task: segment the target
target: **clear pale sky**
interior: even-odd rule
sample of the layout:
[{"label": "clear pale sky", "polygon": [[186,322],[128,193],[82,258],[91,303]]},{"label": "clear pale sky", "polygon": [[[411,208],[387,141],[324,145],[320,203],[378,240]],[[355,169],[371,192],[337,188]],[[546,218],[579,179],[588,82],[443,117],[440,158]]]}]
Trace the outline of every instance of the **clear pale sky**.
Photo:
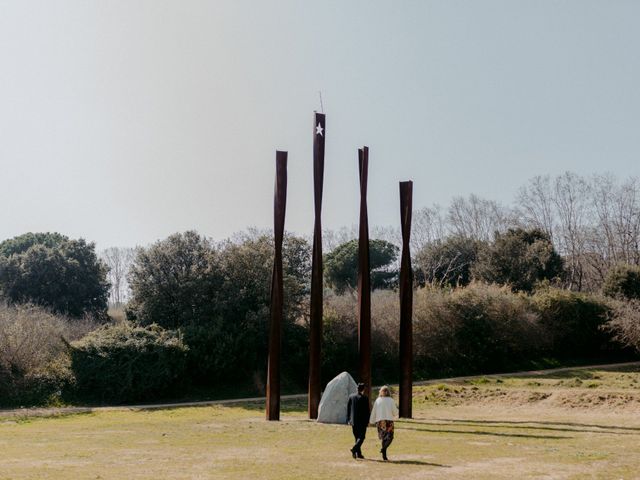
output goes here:
[{"label": "clear pale sky", "polygon": [[327,119],[324,225],[332,229],[357,222],[358,202],[357,147],[370,146],[369,224],[399,224],[398,180],[414,179],[414,207],[448,203],[452,196],[474,194],[509,203],[520,185],[536,174],[612,172],[620,177],[640,174],[640,2],[628,0],[486,1],[257,1],[58,1],[0,0],[0,240],[29,231],[55,231],[97,242],[99,248],[150,243],[179,230],[194,229],[219,240],[248,226],[271,227],[276,149],[289,150],[289,188],[286,229],[307,235],[312,229],[312,113],[319,108],[318,91],[322,91]]}]

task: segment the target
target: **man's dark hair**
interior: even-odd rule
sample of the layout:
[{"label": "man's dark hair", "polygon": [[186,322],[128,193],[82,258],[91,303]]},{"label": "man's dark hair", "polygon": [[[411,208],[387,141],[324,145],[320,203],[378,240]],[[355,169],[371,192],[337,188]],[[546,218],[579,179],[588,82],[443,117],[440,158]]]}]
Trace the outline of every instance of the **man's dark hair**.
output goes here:
[{"label": "man's dark hair", "polygon": [[364,383],[359,383],[357,386],[358,393],[359,392],[365,391],[364,390],[366,386]]}]

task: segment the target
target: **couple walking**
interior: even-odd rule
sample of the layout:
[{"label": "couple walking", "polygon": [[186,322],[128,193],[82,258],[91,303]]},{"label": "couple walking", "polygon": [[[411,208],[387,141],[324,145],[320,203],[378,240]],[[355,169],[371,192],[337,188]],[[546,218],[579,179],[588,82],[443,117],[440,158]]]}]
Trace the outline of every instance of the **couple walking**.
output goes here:
[{"label": "couple walking", "polygon": [[348,422],[352,427],[353,434],[356,442],[351,451],[353,458],[365,458],[362,454],[361,448],[366,436],[367,427],[369,423],[376,425],[379,439],[381,440],[381,452],[383,460],[387,462],[387,449],[393,440],[394,434],[394,420],[398,415],[398,410],[393,400],[390,395],[390,391],[387,386],[383,386],[379,392],[379,396],[376,400],[370,413],[369,408],[369,399],[364,393],[366,385],[361,382],[358,386],[358,393],[351,395],[348,401],[348,410],[347,414]]}]

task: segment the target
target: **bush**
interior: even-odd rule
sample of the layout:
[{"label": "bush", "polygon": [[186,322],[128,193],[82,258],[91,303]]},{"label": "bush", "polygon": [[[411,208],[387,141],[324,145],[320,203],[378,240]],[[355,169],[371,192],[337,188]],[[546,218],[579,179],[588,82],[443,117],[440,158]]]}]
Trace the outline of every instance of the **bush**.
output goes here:
[{"label": "bush", "polygon": [[55,403],[72,381],[69,358],[65,342],[79,338],[96,325],[89,320],[84,321],[72,320],[54,314],[43,308],[31,305],[12,306],[0,305],[0,405],[30,405]]},{"label": "bush", "polygon": [[[556,359],[576,359],[601,358],[618,354],[610,340],[612,336],[600,328],[612,315],[611,303],[602,297],[549,288],[530,295],[512,292],[509,287],[475,283],[463,288],[443,289],[431,286],[417,289],[414,293],[413,325],[414,331],[414,366],[415,378],[506,371],[529,368],[538,363]],[[340,372],[346,370],[356,377],[358,373],[357,334],[357,305],[351,295],[325,297],[323,360],[323,382],[328,381]],[[377,291],[372,296],[372,375],[376,383],[397,381],[399,374],[399,300],[397,292]],[[624,333],[627,338],[634,338],[640,348],[640,314],[633,317],[627,314]]]},{"label": "bush", "polygon": [[426,288],[416,291],[414,307],[414,338],[416,371],[423,376],[460,373],[475,373],[507,370],[533,357],[540,348],[542,333],[537,317],[531,310],[525,296],[512,293],[507,288],[475,283],[467,287],[451,290]]},{"label": "bush", "polygon": [[32,303],[48,307],[54,312],[80,318],[87,314],[106,317],[109,284],[106,279],[107,267],[96,256],[95,245],[82,239],[72,240],[65,236],[55,233],[28,233],[0,243],[0,293],[12,304]]},{"label": "bush", "polygon": [[470,238],[461,236],[452,236],[440,241],[427,244],[417,253],[415,261],[417,276],[422,284],[427,283],[443,287],[447,286],[456,287],[469,285],[471,278],[471,270],[483,242]]},{"label": "bush", "polygon": [[399,380],[399,336],[400,308],[399,295],[397,291],[381,291],[374,292],[372,299],[372,373],[378,379],[376,383],[393,383]]},{"label": "bush", "polygon": [[544,328],[548,351],[559,358],[587,358],[601,355],[610,345],[610,338],[601,328],[609,319],[612,313],[611,305],[606,299],[596,295],[551,288],[537,291],[531,298],[533,309],[537,313]]},{"label": "bush", "polygon": [[341,372],[347,371],[358,380],[358,371],[357,367],[358,357],[357,317],[356,306],[352,295],[328,295],[324,297],[323,326],[322,363],[321,371],[322,375],[322,384],[324,385]]},{"label": "bush", "polygon": [[[358,344],[357,303],[350,294],[344,295],[329,294],[325,297],[324,312],[322,359],[322,381],[324,385],[342,371],[349,371],[357,381],[359,376],[358,365]],[[371,327],[372,345],[372,375],[376,382],[380,383],[396,381],[398,377],[398,356],[399,300],[397,292],[380,290],[372,293],[372,323]]]},{"label": "bush", "polygon": [[158,326],[136,327],[127,322],[123,324],[104,326],[92,332],[80,340],[71,344],[71,365],[76,381],[76,392],[80,397],[99,401],[120,402],[155,400],[177,392],[185,372],[187,348],[176,332],[162,329]]},{"label": "bush", "polygon": [[624,264],[618,264],[609,270],[603,285],[603,293],[608,296],[639,300],[640,298],[640,266]]},{"label": "bush", "polygon": [[640,353],[640,301],[636,300],[628,301],[611,301],[612,311],[611,320],[604,325],[603,330],[612,334],[614,340],[626,347],[629,347]]}]

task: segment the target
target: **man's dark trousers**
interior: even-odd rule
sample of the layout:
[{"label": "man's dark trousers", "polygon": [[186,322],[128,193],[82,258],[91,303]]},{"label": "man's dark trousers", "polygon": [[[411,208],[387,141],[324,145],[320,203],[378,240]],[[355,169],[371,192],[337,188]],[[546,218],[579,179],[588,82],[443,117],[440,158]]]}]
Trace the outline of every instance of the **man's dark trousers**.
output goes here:
[{"label": "man's dark trousers", "polygon": [[361,448],[366,436],[367,426],[361,427],[363,426],[358,426],[352,425],[352,429],[355,441],[355,445],[352,447],[351,451],[357,454],[362,455]]},{"label": "man's dark trousers", "polygon": [[348,423],[352,425],[352,429],[355,441],[355,444],[351,450],[355,454],[362,456],[361,448],[366,436],[366,432],[369,421],[370,412],[369,407],[369,400],[367,396],[360,393],[350,395],[348,402]]}]

